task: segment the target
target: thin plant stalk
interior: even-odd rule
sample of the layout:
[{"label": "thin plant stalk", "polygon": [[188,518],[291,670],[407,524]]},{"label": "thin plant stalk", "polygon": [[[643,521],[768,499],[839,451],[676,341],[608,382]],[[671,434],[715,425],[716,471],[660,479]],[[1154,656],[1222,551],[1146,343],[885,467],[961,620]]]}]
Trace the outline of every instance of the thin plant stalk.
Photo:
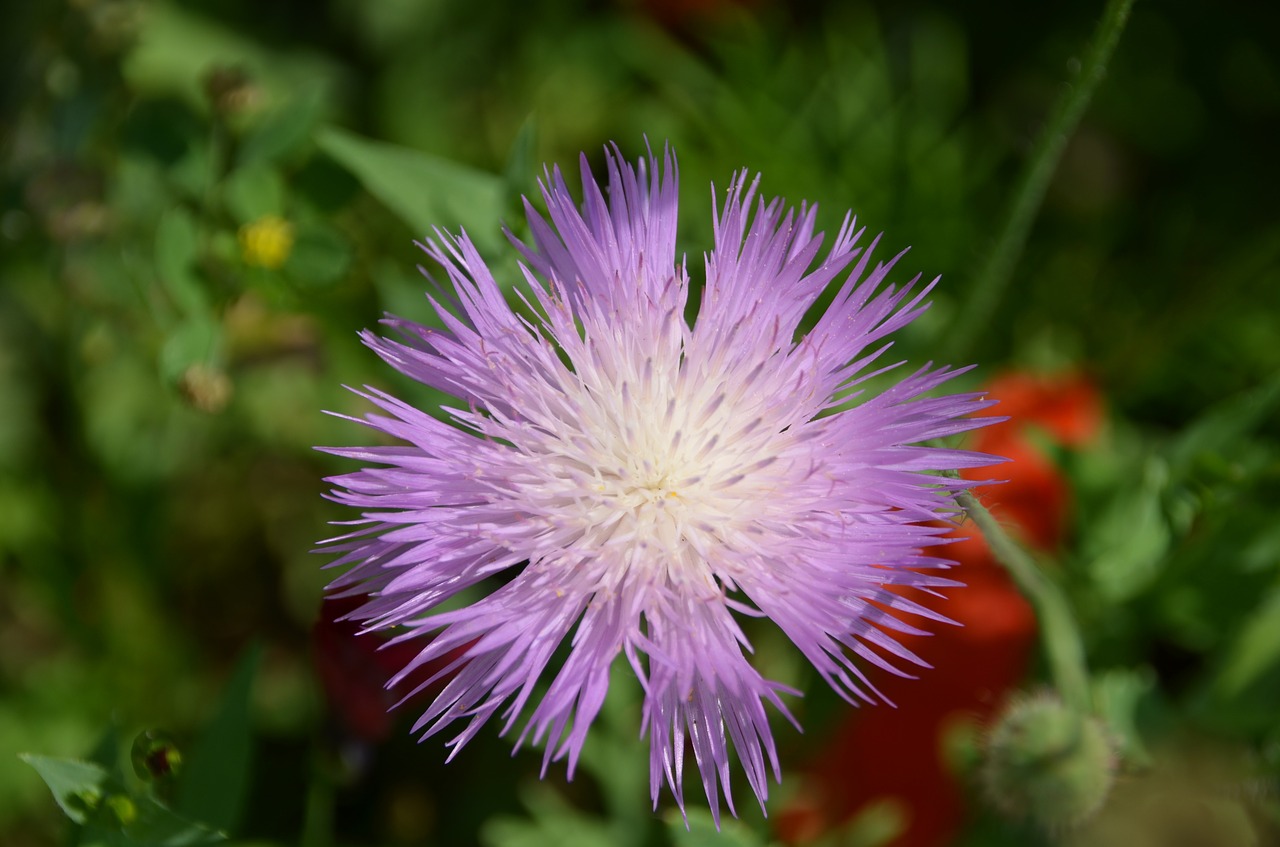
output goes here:
[{"label": "thin plant stalk", "polygon": [[995,517],[969,491],[959,494],[958,502],[980,530],[996,558],[1011,576],[1022,593],[1034,606],[1038,617],[1054,684],[1065,702],[1082,713],[1088,713],[1092,707],[1088,674],[1082,640],[1067,600],[1057,584],[1047,577],[1029,554],[1008,535]]},{"label": "thin plant stalk", "polygon": [[1078,125],[1098,85],[1105,76],[1106,67],[1128,19],[1134,0],[1109,0],[1081,61],[1072,61],[1069,76],[1038,137],[1015,190],[1007,213],[993,247],[976,277],[973,288],[957,315],[952,331],[950,354],[945,359],[953,361],[967,360],[978,333],[985,331],[1008,286],[1048,187],[1069,139]]}]

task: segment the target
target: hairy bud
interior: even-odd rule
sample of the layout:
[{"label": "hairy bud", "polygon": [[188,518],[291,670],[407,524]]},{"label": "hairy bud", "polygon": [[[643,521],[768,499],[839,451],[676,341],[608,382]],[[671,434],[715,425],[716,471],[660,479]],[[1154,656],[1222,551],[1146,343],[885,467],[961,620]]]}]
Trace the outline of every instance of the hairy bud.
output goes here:
[{"label": "hairy bud", "polygon": [[1012,702],[998,718],[987,740],[983,769],[984,784],[992,804],[1011,817],[1026,819],[1051,829],[1082,824],[1101,808],[1113,784],[1116,761],[1111,740],[1101,723],[1066,706],[1055,695],[1045,694]]}]

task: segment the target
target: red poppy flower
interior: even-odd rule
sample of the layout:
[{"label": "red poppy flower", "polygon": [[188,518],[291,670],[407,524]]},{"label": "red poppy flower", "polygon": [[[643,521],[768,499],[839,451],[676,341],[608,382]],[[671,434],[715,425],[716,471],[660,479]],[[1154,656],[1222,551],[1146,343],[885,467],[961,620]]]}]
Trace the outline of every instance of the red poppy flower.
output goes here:
[{"label": "red poppy flower", "polygon": [[[901,640],[933,667],[914,681],[892,677],[877,680],[878,687],[899,706],[862,709],[837,730],[832,742],[808,768],[810,794],[779,816],[778,833],[790,843],[805,843],[883,798],[896,801],[906,815],[905,829],[893,843],[894,847],[935,847],[949,843],[964,823],[964,792],[943,757],[943,735],[956,720],[984,722],[1023,678],[1038,633],[1033,610],[995,560],[975,527],[966,523],[954,534],[968,537],[946,548],[946,554],[959,562],[958,577],[967,584],[937,603],[937,610],[963,625],[936,629],[934,635]],[[1003,525],[1033,548],[1048,550],[1060,545],[1065,535],[1070,498],[1067,484],[1047,456],[1037,449],[1028,432],[1036,428],[1066,447],[1082,447],[1099,432],[1102,419],[1101,402],[1095,387],[1081,376],[1047,377],[1011,372],[994,381],[988,393],[1002,402],[998,410],[1012,419],[980,430],[973,447],[1011,459],[997,470],[1004,483],[982,489],[977,494]],[[979,469],[970,479],[988,478],[991,469]]]}]

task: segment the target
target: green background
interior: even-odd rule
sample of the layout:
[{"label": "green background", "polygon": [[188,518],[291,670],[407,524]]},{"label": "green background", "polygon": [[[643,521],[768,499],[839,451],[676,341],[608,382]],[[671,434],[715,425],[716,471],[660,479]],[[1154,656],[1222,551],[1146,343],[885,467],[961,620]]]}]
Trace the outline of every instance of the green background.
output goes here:
[{"label": "green background", "polygon": [[[651,826],[633,699],[621,696],[593,742],[601,765],[566,787],[559,770],[539,785],[536,753],[509,758],[507,743],[487,730],[450,766],[436,741],[415,747],[405,727],[359,762],[334,728],[313,670],[309,635],[327,577],[310,548],[343,513],[322,499],[323,477],[350,467],[311,448],[365,441],[362,428],[321,411],[360,415],[365,407],[341,386],[373,384],[425,405],[440,399],[389,372],[356,338],[385,312],[429,321],[413,239],[464,226],[504,280],[517,278],[499,224],[522,231],[520,202],[547,161],[574,171],[579,150],[598,166],[610,140],[632,158],[670,141],[681,164],[681,243],[696,274],[711,237],[710,189],[742,168],[763,172],[765,192],[818,203],[829,231],[849,208],[914,272],[943,276],[931,313],[900,335],[906,357],[980,362],[971,386],[1005,369],[1084,372],[1100,387],[1109,415],[1105,437],[1086,453],[1061,459],[1080,503],[1059,573],[1084,633],[1091,665],[1143,693],[1133,720],[1148,743],[1203,737],[1269,786],[1280,764],[1280,423],[1280,218],[1275,214],[1280,120],[1280,15],[1262,3],[1138,3],[1030,224],[1025,247],[988,315],[964,322],[1050,110],[1075,75],[1102,8],[1094,4],[561,2],[516,6],[420,0],[298,2],[79,0],[7,8],[0,48],[0,842],[17,846],[62,843],[68,827],[38,775],[16,755],[87,756],[113,724],[126,750],[139,729],[165,727],[187,751],[230,709],[222,739],[252,739],[252,753],[220,762],[207,802],[244,808],[187,810],[251,843],[468,844],[602,843],[602,830],[662,844],[664,828]],[[288,220],[296,241],[282,268],[256,267],[241,254],[238,232],[269,214]],[[787,755],[820,747],[827,698],[783,651],[774,669],[810,690],[813,724]],[[975,812],[974,839],[1035,838]],[[229,682],[252,643],[262,651],[252,685]],[[769,832],[752,813],[739,842]]]}]

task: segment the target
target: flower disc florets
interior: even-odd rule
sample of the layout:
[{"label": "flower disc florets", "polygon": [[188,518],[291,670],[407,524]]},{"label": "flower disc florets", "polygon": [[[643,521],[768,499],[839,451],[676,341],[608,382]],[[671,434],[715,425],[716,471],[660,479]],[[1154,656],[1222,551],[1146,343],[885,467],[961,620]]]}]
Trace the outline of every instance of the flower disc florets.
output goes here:
[{"label": "flower disc florets", "polygon": [[[923,664],[889,633],[921,633],[897,615],[946,620],[905,595],[958,584],[936,574],[950,563],[926,553],[945,530],[924,523],[955,511],[954,493],[968,484],[936,473],[992,463],[991,456],[918,444],[980,426],[971,414],[989,405],[979,395],[923,396],[959,372],[928,366],[853,404],[857,384],[894,366],[870,368],[890,345],[882,339],[923,312],[928,291],[883,285],[895,259],[874,265],[849,217],[822,260],[814,208],[756,199],[757,182],[735,176],[716,224],[696,321],[685,319],[691,283],[675,247],[677,196],[674,160],[643,159],[634,170],[614,151],[609,154],[608,201],[583,161],[584,203],[578,207],[557,168],[542,185],[549,222],[527,205],[533,244],[514,242],[525,260],[520,309],[512,308],[468,238],[439,235],[424,248],[447,273],[450,309],[433,299],[443,330],[389,318],[400,340],[365,334],[365,342],[402,373],[459,398],[444,421],[370,388],[365,395],[385,412],[365,421],[406,445],[332,451],[374,465],[335,479],[334,499],[363,510],[360,529],[333,542],[348,570],[331,589],[370,597],[356,615],[370,629],[402,627],[401,639],[436,633],[393,684],[425,664],[462,651],[442,674],[455,674],[415,726],[430,736],[461,718],[470,721],[451,743],[459,749],[500,709],[508,730],[526,713],[540,678],[550,685],[529,711],[520,739],[546,740],[545,762],[566,756],[570,774],[605,695],[611,663],[623,654],[644,686],[654,804],[664,778],[682,805],[685,747],[691,748],[713,813],[728,791],[731,746],[761,803],[778,764],[764,701],[791,718],[778,695],[792,691],[756,672],[734,613],[769,617],[841,695],[854,702],[878,697],[863,671],[867,664],[903,674],[893,662]],[[442,602],[498,573],[509,581],[468,606],[436,612]],[[572,645],[564,664],[550,671],[549,658],[566,638]],[[808,314],[823,292],[835,295],[821,316]]]}]

